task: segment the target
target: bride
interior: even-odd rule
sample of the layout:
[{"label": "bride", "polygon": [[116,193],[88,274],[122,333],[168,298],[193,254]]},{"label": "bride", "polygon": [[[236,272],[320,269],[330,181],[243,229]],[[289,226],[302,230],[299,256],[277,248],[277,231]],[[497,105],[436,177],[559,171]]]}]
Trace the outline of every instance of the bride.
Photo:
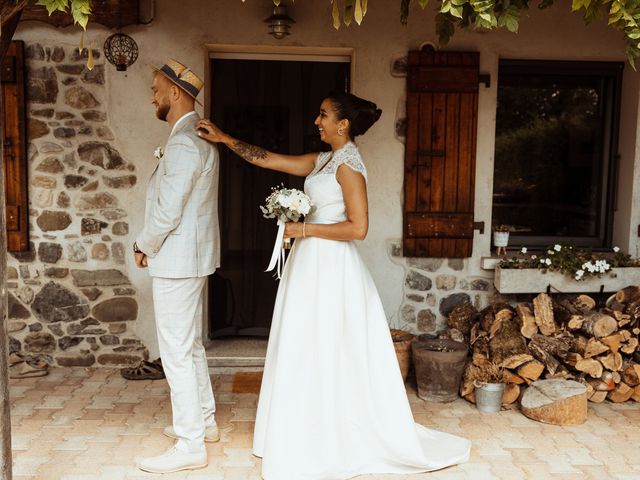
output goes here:
[{"label": "bride", "polygon": [[262,475],[265,480],[340,480],[371,473],[417,473],[435,470],[467,461],[471,442],[452,435],[428,429],[414,422],[393,346],[385,314],[374,283],[357,250],[354,240],[364,240],[368,229],[367,170],[353,139],[367,131],[382,114],[375,104],[344,92],[337,92],[325,97],[315,121],[322,141],[332,146],[330,152],[290,156],[273,153],[231,137],[207,120],[202,120],[198,126],[201,137],[212,142],[223,143],[241,157],[256,166],[306,177],[304,189],[318,209],[302,223],[286,223],[285,236],[296,239],[282,276],[276,299],[256,419],[253,448],[254,454],[262,459]]}]

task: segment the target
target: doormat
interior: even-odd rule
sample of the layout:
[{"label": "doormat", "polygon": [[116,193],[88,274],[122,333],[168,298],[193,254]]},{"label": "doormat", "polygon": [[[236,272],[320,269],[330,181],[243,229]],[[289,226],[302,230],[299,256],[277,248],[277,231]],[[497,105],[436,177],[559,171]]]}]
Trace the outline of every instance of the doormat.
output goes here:
[{"label": "doormat", "polygon": [[233,378],[232,393],[250,393],[259,394],[263,372],[241,372],[235,373]]}]

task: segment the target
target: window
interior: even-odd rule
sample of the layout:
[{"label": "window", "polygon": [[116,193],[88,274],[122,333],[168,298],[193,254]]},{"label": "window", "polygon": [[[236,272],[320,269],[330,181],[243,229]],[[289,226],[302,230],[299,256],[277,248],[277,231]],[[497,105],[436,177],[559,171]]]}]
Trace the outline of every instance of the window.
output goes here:
[{"label": "window", "polygon": [[571,62],[502,60],[499,66],[498,104],[497,111],[492,223],[513,226],[511,245],[544,246],[560,241],[596,248],[610,246],[611,238],[621,81],[623,64],[618,62]]}]

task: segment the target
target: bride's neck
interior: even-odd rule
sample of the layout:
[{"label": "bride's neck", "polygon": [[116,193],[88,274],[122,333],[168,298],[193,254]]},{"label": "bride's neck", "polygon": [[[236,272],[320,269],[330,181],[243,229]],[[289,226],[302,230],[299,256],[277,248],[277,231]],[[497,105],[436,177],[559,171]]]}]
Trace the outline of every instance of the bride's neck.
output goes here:
[{"label": "bride's neck", "polygon": [[342,137],[338,139],[331,143],[331,148],[333,152],[334,152],[345,146],[348,143],[352,140],[347,137]]}]

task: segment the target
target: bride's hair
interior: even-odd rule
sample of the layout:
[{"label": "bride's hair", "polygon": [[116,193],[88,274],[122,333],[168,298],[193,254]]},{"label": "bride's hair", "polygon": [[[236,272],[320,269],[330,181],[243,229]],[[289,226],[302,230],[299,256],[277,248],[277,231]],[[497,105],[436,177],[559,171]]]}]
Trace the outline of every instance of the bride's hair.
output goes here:
[{"label": "bride's hair", "polygon": [[337,91],[328,94],[326,98],[330,100],[334,106],[336,115],[339,120],[346,119],[349,121],[349,134],[351,138],[364,134],[380,117],[383,111],[374,103],[363,99],[349,93]]}]

